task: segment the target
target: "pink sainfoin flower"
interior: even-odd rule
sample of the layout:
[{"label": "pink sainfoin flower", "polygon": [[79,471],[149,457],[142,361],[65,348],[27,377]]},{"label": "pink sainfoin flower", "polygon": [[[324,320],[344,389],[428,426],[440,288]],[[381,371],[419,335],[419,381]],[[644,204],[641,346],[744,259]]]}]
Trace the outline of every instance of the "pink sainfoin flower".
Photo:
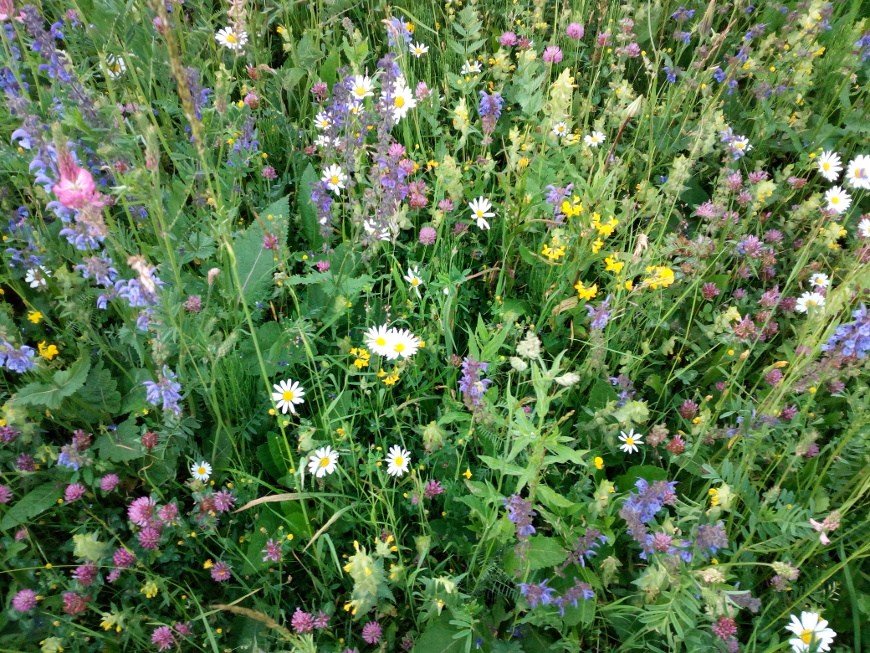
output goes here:
[{"label": "pink sainfoin flower", "polygon": [[103,477],[100,482],[100,486],[102,490],[106,492],[110,492],[114,490],[117,486],[119,482],[119,477],[115,474],[110,473]]},{"label": "pink sainfoin flower", "polygon": [[567,36],[573,39],[579,39],[584,37],[585,31],[584,27],[581,23],[573,22],[567,26],[566,31]]},{"label": "pink sainfoin flower", "polygon": [[230,566],[219,560],[212,568],[210,572],[211,576],[215,581],[222,582],[231,578]]},{"label": "pink sainfoin flower", "polygon": [[508,31],[503,33],[500,37],[500,42],[503,47],[512,47],[518,43],[518,38],[516,34],[512,31]]},{"label": "pink sainfoin flower", "polygon": [[437,236],[437,231],[432,227],[427,226],[421,229],[419,235],[419,243],[426,245],[431,245],[435,243]]},{"label": "pink sainfoin flower", "polygon": [[549,46],[544,50],[543,55],[543,61],[546,63],[557,63],[561,62],[563,58],[563,54],[561,49],[557,46]]},{"label": "pink sainfoin flower", "polygon": [[236,501],[236,499],[230,491],[224,489],[218,492],[214,496],[214,505],[218,512],[227,512],[232,508]]},{"label": "pink sainfoin flower", "polygon": [[325,272],[329,270],[330,266],[330,262],[325,260],[320,260],[315,265],[319,272]]},{"label": "pink sainfoin flower", "polygon": [[0,504],[4,504],[9,502],[12,498],[12,493],[9,487],[4,485],[0,485]]},{"label": "pink sainfoin flower", "polygon": [[362,637],[368,644],[377,644],[380,640],[382,636],[382,628],[378,622],[367,622],[363,628],[362,633]]},{"label": "pink sainfoin flower", "polygon": [[840,519],[841,517],[839,511],[835,511],[827,516],[821,523],[813,519],[809,520],[813,529],[820,533],[820,540],[821,544],[826,545],[830,543],[830,540],[825,533],[838,529],[840,525]]},{"label": "pink sainfoin flower", "polygon": [[303,611],[297,607],[291,618],[291,625],[297,634],[303,634],[313,631],[314,627],[314,620],[313,615]]},{"label": "pink sainfoin flower", "polygon": [[157,549],[159,545],[160,535],[160,531],[149,526],[142,529],[137,535],[137,536],[142,547],[146,549]]},{"label": "pink sainfoin flower", "polygon": [[81,498],[85,494],[86,490],[85,486],[79,483],[68,485],[66,489],[65,488],[64,498],[66,502],[73,502]]},{"label": "pink sainfoin flower", "polygon": [[162,626],[155,629],[152,635],[151,642],[157,646],[159,651],[164,651],[173,648],[175,641],[171,628],[167,626]]},{"label": "pink sainfoin flower", "polygon": [[88,205],[101,204],[101,200],[90,172],[78,166],[74,161],[70,152],[65,148],[58,148],[58,164],[60,171],[60,181],[53,187],[53,191],[62,205],[68,208],[75,209],[81,209]]},{"label": "pink sainfoin flower", "polygon": [[36,607],[38,598],[36,592],[30,589],[22,589],[12,598],[12,606],[16,611],[24,613],[31,611]]},{"label": "pink sainfoin flower", "polygon": [[89,564],[82,565],[78,567],[73,571],[72,576],[74,579],[78,580],[82,587],[88,587],[92,585],[97,575],[97,566],[93,563],[87,563]]},{"label": "pink sainfoin flower", "polygon": [[186,637],[191,635],[192,631],[190,626],[190,622],[185,622],[181,623],[177,623],[175,626],[175,630],[178,635]]},{"label": "pink sainfoin flower", "polygon": [[144,527],[150,525],[153,520],[156,504],[154,500],[149,497],[140,497],[132,502],[128,509],[128,518],[135,524]]},{"label": "pink sainfoin flower", "polygon": [[282,555],[281,543],[270,538],[267,542],[265,548],[261,551],[264,555],[263,562],[269,561],[276,562],[280,562]]},{"label": "pink sainfoin flower", "polygon": [[12,0],[0,0],[0,21],[5,21],[9,19],[12,15],[13,11],[13,5]]}]

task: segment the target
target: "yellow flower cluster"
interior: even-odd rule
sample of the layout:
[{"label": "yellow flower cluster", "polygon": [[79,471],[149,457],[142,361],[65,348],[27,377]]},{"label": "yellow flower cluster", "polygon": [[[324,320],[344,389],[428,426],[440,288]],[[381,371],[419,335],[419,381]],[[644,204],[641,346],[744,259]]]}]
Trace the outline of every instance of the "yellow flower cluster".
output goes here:
[{"label": "yellow flower cluster", "polygon": [[544,243],[541,254],[545,255],[550,261],[557,261],[562,257],[566,255],[565,249],[565,245],[561,243],[560,239],[557,235],[553,235],[551,244]]},{"label": "yellow flower cluster", "polygon": [[58,348],[53,344],[46,346],[46,341],[38,342],[38,351],[40,356],[50,361],[59,354]]},{"label": "yellow flower cluster", "polygon": [[580,299],[587,300],[591,300],[596,296],[598,291],[597,283],[587,287],[583,283],[581,279],[574,287],[577,291],[579,295]]},{"label": "yellow flower cluster", "polygon": [[561,206],[561,212],[568,218],[576,216],[580,214],[584,210],[582,205],[580,202],[580,198],[575,195],[570,199],[572,201],[564,200]]},{"label": "yellow flower cluster", "polygon": [[592,224],[599,234],[605,237],[610,236],[615,231],[615,227],[619,224],[619,221],[612,217],[606,222],[602,223],[600,220],[601,216],[597,213],[593,214]]},{"label": "yellow flower cluster", "polygon": [[646,273],[653,275],[643,280],[645,284],[654,289],[658,289],[659,287],[666,288],[674,282],[674,272],[669,268],[661,266],[646,266]]},{"label": "yellow flower cluster", "polygon": [[376,375],[380,378],[385,385],[391,386],[396,384],[400,378],[400,372],[398,368],[393,368],[390,373],[386,373],[382,368]]},{"label": "yellow flower cluster", "polygon": [[617,274],[621,272],[625,264],[621,262],[616,259],[616,255],[612,255],[605,259],[606,267],[606,271],[611,271]]},{"label": "yellow flower cluster", "polygon": [[366,349],[362,348],[351,348],[349,353],[357,358],[352,362],[358,369],[362,369],[364,367],[368,367],[369,364],[370,354]]}]

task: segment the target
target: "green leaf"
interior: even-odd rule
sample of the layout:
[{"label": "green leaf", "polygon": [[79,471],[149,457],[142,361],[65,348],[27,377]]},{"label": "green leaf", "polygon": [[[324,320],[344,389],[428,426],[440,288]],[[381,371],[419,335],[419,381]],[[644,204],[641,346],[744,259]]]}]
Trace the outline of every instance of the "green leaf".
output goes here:
[{"label": "green leaf", "polygon": [[527,557],[530,570],[535,570],[558,565],[567,560],[568,554],[554,539],[542,536],[534,536],[530,538],[530,546]]},{"label": "green leaf", "polygon": [[309,162],[298,184],[297,195],[298,208],[301,220],[301,231],[311,249],[315,250],[320,248],[322,241],[320,234],[320,229],[314,204],[311,198],[312,185],[318,181],[318,176],[313,166]]},{"label": "green leaf", "polygon": [[142,453],[139,443],[139,429],[137,425],[135,416],[131,416],[118,426],[115,431],[108,431],[96,439],[95,445],[99,452],[100,458],[118,462],[128,461],[141,457]]},{"label": "green leaf", "polygon": [[457,630],[451,627],[448,623],[449,619],[445,613],[438,621],[434,621],[428,628],[414,643],[414,650],[429,653],[459,653],[464,650],[463,642],[458,639],[453,639],[455,635],[459,634]]},{"label": "green leaf", "polygon": [[30,492],[17,502],[7,513],[0,524],[0,529],[8,530],[35,517],[57,503],[62,498],[63,493],[55,483],[50,482],[39,486]]},{"label": "green leaf", "polygon": [[556,507],[561,508],[569,508],[575,505],[573,502],[546,486],[539,485],[537,489],[537,496],[543,504],[547,505],[551,509]]},{"label": "green leaf", "polygon": [[20,405],[43,406],[49,409],[57,409],[63,399],[71,395],[81,388],[87,378],[90,367],[90,359],[86,355],[79,359],[68,369],[55,372],[51,383],[47,384],[38,382],[29,384],[17,392],[13,400],[13,405]]},{"label": "green leaf", "polygon": [[265,299],[273,271],[278,264],[274,259],[272,251],[263,247],[263,240],[267,233],[278,237],[279,243],[287,240],[289,217],[289,196],[284,196],[259,213],[260,219],[251,224],[237,239],[235,245],[236,263],[241,285],[241,294],[249,305]]},{"label": "green leaf", "polygon": [[104,369],[102,361],[100,361],[90,370],[85,384],[78,392],[77,397],[91,409],[112,414],[119,412],[121,404],[121,395],[117,390],[117,384],[108,370]]}]

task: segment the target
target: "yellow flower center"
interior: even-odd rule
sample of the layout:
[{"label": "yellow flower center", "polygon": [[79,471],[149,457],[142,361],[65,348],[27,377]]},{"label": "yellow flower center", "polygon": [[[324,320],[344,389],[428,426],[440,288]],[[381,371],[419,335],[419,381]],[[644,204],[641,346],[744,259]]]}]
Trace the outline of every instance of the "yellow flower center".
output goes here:
[{"label": "yellow flower center", "polygon": [[203,467],[198,467],[197,470],[198,475],[205,475],[206,473],[206,469]]},{"label": "yellow flower center", "polygon": [[813,640],[813,634],[814,634],[812,630],[805,630],[800,634],[800,639],[806,644],[811,644]]},{"label": "yellow flower center", "polygon": [[331,463],[331,459],[328,457],[322,457],[320,460],[320,467],[326,467]]},{"label": "yellow flower center", "polygon": [[237,37],[232,33],[230,33],[226,35],[226,41],[229,43],[237,43],[238,41]]},{"label": "yellow flower center", "polygon": [[816,300],[812,299],[808,299],[807,301],[807,305],[815,306],[817,304]]},{"label": "yellow flower center", "polygon": [[288,402],[292,401],[295,397],[294,393],[292,391],[288,390],[283,392],[282,397],[283,400]]},{"label": "yellow flower center", "polygon": [[394,347],[394,350],[399,353],[403,352],[406,349],[405,344],[400,342],[401,343],[397,343]]},{"label": "yellow flower center", "polygon": [[830,169],[831,167],[829,162],[824,162],[822,166],[825,171],[831,170]]},{"label": "yellow flower center", "polygon": [[375,343],[380,346],[384,346],[386,343],[386,339],[385,339],[381,337],[375,340]]},{"label": "yellow flower center", "polygon": [[394,100],[394,105],[398,108],[402,108],[405,104],[405,98],[401,96],[397,96]]},{"label": "yellow flower center", "polygon": [[402,456],[396,456],[394,460],[394,466],[398,467],[402,467],[404,462],[404,460]]},{"label": "yellow flower center", "polygon": [[365,96],[367,91],[365,87],[361,86],[357,86],[354,90],[355,95],[356,95],[361,98]]},{"label": "yellow flower center", "polygon": [[336,185],[339,183],[339,179],[338,176],[334,175],[330,177],[330,180],[331,184]]},{"label": "yellow flower center", "polygon": [[837,204],[840,202],[840,198],[836,196],[833,196],[831,199],[831,203],[833,204]]},{"label": "yellow flower center", "polygon": [[625,440],[625,444],[631,446],[635,444],[635,443],[634,439],[629,437]]}]

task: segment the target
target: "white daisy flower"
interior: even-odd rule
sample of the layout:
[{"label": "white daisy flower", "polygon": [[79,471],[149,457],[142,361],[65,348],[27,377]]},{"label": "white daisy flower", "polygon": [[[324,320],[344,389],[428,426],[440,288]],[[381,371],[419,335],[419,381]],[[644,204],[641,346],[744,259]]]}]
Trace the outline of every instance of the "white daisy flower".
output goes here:
[{"label": "white daisy flower", "polygon": [[392,92],[392,107],[395,120],[398,121],[407,116],[409,110],[416,107],[416,101],[412,90],[402,81],[395,83]]},{"label": "white daisy flower", "polygon": [[329,446],[315,450],[314,454],[309,456],[308,471],[317,478],[321,478],[334,472],[337,468],[338,452],[334,450]]},{"label": "white daisy flower", "polygon": [[428,46],[420,43],[413,43],[410,47],[410,53],[419,58],[424,54],[426,54],[429,50]]},{"label": "white daisy flower", "polygon": [[322,179],[326,183],[328,188],[338,194],[341,189],[345,188],[344,182],[348,177],[336,163],[324,169]]},{"label": "white daisy flower", "polygon": [[112,54],[108,54],[106,57],[106,63],[108,76],[113,79],[120,77],[127,69],[124,59],[119,56]]},{"label": "white daisy flower", "polygon": [[738,159],[745,155],[745,153],[753,149],[753,145],[750,144],[748,137],[741,135],[732,137],[730,143],[730,147],[733,154]]},{"label": "white daisy flower", "polygon": [[191,466],[190,472],[194,479],[204,482],[208,481],[212,472],[212,468],[210,464],[205,461],[202,461]]},{"label": "white daisy flower", "polygon": [[467,75],[473,73],[481,73],[481,63],[477,60],[466,60],[461,69],[461,75]]},{"label": "white daisy flower", "polygon": [[236,32],[230,27],[226,27],[221,29],[216,33],[215,38],[222,46],[235,51],[241,50],[248,41],[248,35],[244,32]]},{"label": "white daisy flower", "polygon": [[476,220],[478,228],[485,230],[491,229],[488,221],[484,218],[490,218],[495,217],[495,213],[491,212],[492,205],[489,199],[481,197],[473,200],[469,203],[469,207],[472,213],[472,217]]},{"label": "white daisy flower", "polygon": [[[319,148],[324,148],[333,147],[338,148],[341,144],[341,139],[338,137],[332,138],[325,134],[319,134],[313,143]],[[325,178],[324,181],[328,181]]]},{"label": "white daisy flower", "polygon": [[47,283],[46,278],[51,276],[51,274],[44,266],[40,265],[41,266],[29,268],[25,276],[25,282],[29,284],[31,288],[43,288],[47,287]]},{"label": "white daisy flower", "polygon": [[331,127],[332,121],[327,112],[322,111],[317,114],[314,123],[316,129],[321,130],[325,130]]},{"label": "white daisy flower", "polygon": [[380,226],[370,219],[363,222],[363,228],[367,234],[373,236],[377,239],[383,241],[390,241],[390,233],[388,229]]},{"label": "white daisy flower", "polygon": [[391,352],[385,356],[390,360],[397,358],[408,358],[417,353],[422,341],[408,330],[400,329],[391,329],[389,333],[391,341]]},{"label": "white daisy flower", "polygon": [[372,79],[368,76],[364,75],[357,75],[352,78],[351,87],[351,97],[359,102],[368,97],[372,97],[374,94],[373,90],[374,86]]},{"label": "white daisy flower", "polygon": [[870,190],[870,156],[864,155],[858,155],[848,165],[845,178],[851,187]]},{"label": "white daisy flower", "polygon": [[827,621],[819,618],[819,614],[817,613],[803,611],[799,619],[795,615],[791,615],[791,622],[785,629],[798,636],[789,640],[792,650],[796,653],[812,650],[822,652],[829,651],[836,634],[828,625]]},{"label": "white daisy flower", "polygon": [[407,472],[411,461],[409,452],[398,445],[394,445],[389,449],[388,454],[385,460],[388,464],[387,472],[392,476],[400,476]]},{"label": "white daisy flower", "polygon": [[860,221],[857,226],[858,235],[862,238],[870,239],[870,219],[865,218]]},{"label": "white daisy flower", "polygon": [[593,131],[592,133],[584,137],[584,143],[588,146],[593,147],[597,147],[601,144],[605,142],[606,138],[604,134],[597,131]]},{"label": "white daisy flower", "polygon": [[273,385],[272,399],[276,402],[278,408],[285,414],[289,411],[294,414],[296,413],[296,405],[304,403],[304,398],[305,392],[300,383],[289,379]]},{"label": "white daisy flower", "polygon": [[394,356],[393,347],[394,342],[393,331],[384,324],[378,327],[372,327],[366,331],[364,336],[367,348],[377,354],[388,357]]},{"label": "white daisy flower", "polygon": [[827,208],[838,214],[842,213],[848,209],[851,204],[852,200],[848,193],[845,190],[838,186],[834,186],[825,193],[825,199],[828,204]]},{"label": "white daisy flower", "polygon": [[423,281],[419,276],[419,271],[417,267],[412,267],[414,268],[409,267],[407,273],[403,278],[416,292],[419,298],[420,294],[419,287],[423,285]]},{"label": "white daisy flower", "polygon": [[568,129],[566,123],[563,121],[556,123],[553,127],[552,132],[555,136],[560,137],[565,137],[568,133]]},{"label": "white daisy flower", "polygon": [[631,453],[639,451],[638,444],[643,444],[642,435],[635,433],[632,428],[627,434],[623,430],[618,439],[624,443],[618,446],[619,448],[626,453]]},{"label": "white daisy flower", "polygon": [[836,181],[842,169],[841,160],[838,154],[832,151],[824,151],[820,157],[818,163],[818,169],[823,178],[829,181]]},{"label": "white daisy flower", "polygon": [[352,115],[360,115],[364,109],[364,104],[360,101],[351,101],[348,108],[348,113]]},{"label": "white daisy flower", "polygon": [[829,286],[830,282],[828,275],[821,273],[816,273],[811,276],[809,280],[811,285],[815,287],[820,287],[825,288]]},{"label": "white daisy flower", "polygon": [[801,313],[807,313],[810,307],[816,307],[821,308],[825,307],[826,297],[816,292],[805,292],[797,299],[795,310]]}]

